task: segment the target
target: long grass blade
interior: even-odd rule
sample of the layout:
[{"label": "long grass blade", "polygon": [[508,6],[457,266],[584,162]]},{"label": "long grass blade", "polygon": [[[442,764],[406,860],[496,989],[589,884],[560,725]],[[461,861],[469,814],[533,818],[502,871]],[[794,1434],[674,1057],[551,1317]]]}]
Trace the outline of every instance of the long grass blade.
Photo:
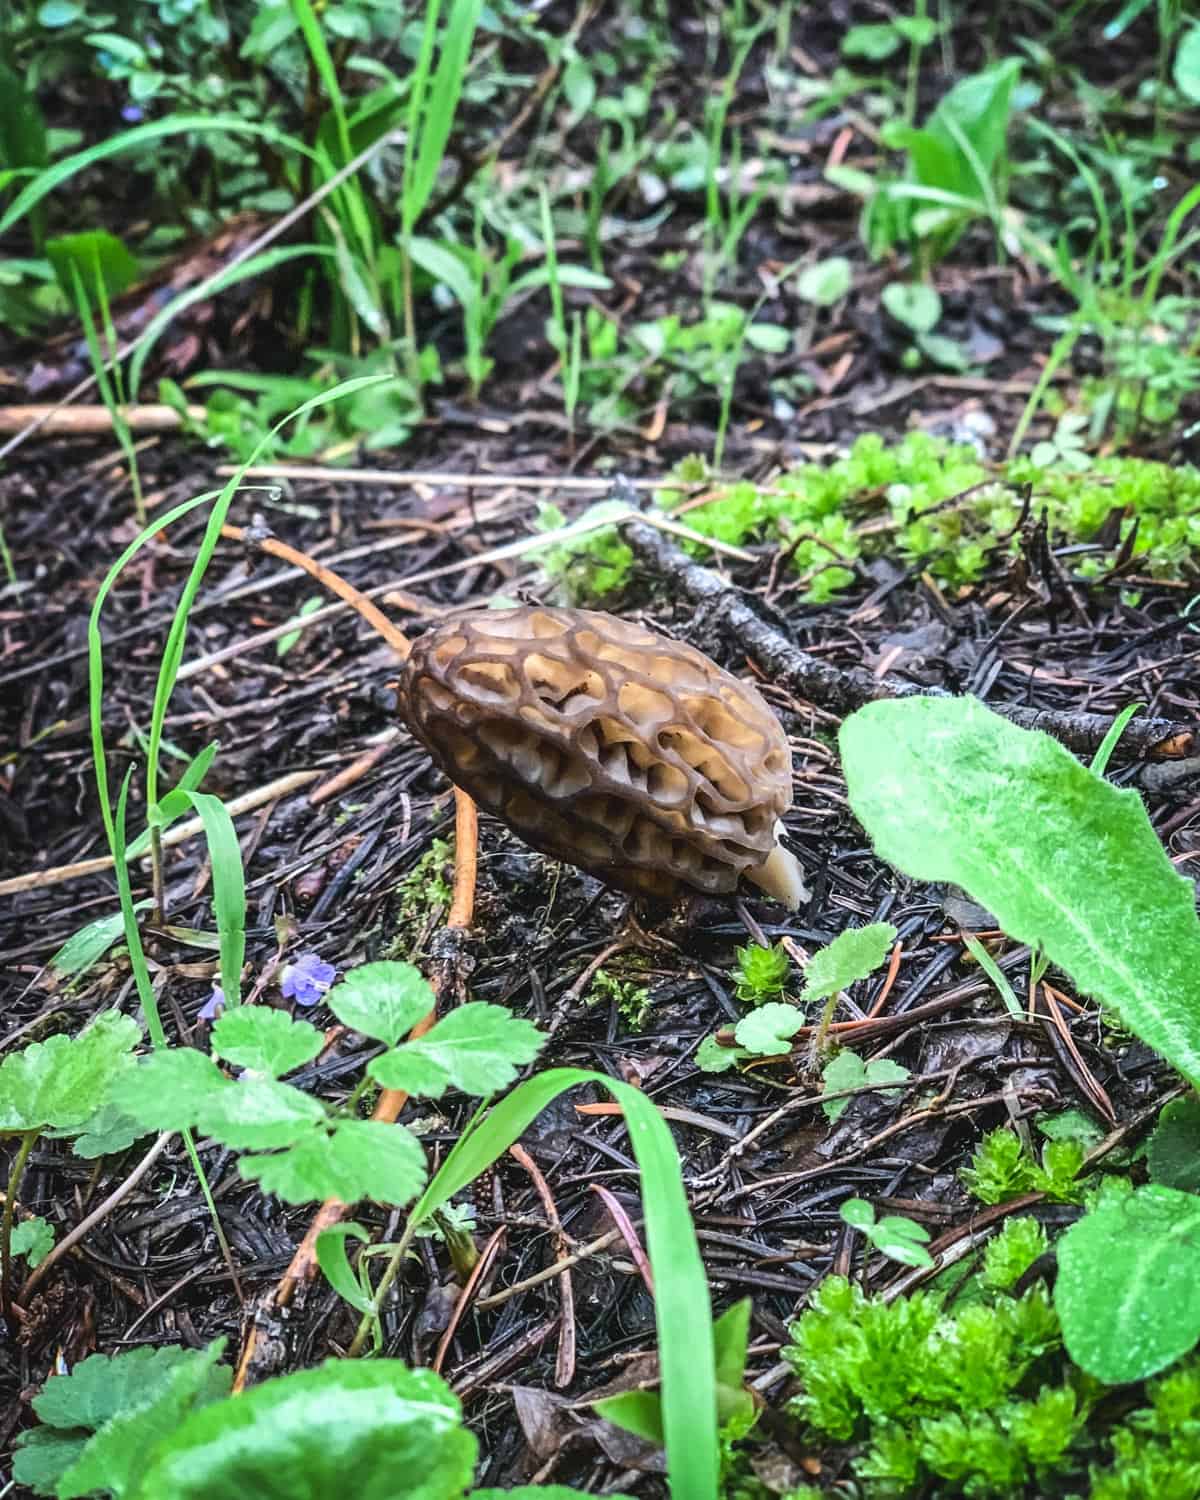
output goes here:
[{"label": "long grass blade", "polygon": [[240,1003],[240,978],[245,956],[245,883],[241,852],[232,818],[224,803],[215,795],[191,791],[185,794],[203,822],[212,868],[213,906],[219,937],[219,955],[222,991],[228,1007]]},{"label": "long grass blade", "polygon": [[485,1114],[478,1114],[413,1207],[410,1223],[420,1223],[494,1162],[560,1092],[579,1083],[600,1083],[621,1104],[640,1172],[648,1249],[655,1280],[655,1302],[669,1481],[673,1500],[716,1500],[718,1480],[717,1408],[711,1310],[707,1281],[690,1216],[677,1149],[666,1122],[652,1102],[637,1089],[589,1069],[553,1068],[528,1080]]}]

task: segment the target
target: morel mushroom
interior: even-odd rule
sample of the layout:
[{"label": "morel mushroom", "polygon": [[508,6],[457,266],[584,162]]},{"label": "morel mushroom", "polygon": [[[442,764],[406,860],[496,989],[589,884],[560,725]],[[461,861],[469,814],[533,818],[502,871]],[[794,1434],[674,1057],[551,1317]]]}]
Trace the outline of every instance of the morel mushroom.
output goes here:
[{"label": "morel mushroom", "polygon": [[687,887],[706,893],[732,892],[743,874],[794,910],[807,897],[797,860],[779,843],[780,819],[792,802],[791,757],[782,727],[760,695],[693,648],[606,613],[538,607],[474,611],[446,619],[416,642],[404,670],[400,694],[409,725],[448,777],[540,851],[584,869],[615,888],[667,901]]}]

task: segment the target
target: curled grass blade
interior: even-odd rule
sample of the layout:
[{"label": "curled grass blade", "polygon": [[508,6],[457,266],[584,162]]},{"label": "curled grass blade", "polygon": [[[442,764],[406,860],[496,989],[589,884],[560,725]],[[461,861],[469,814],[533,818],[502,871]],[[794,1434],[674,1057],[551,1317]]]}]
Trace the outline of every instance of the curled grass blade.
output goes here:
[{"label": "curled grass blade", "polygon": [[245,120],[234,114],[190,115],[173,115],[128,130],[67,157],[40,172],[16,197],[0,219],[0,236],[9,229],[59,186],[97,162],[170,136],[179,134],[224,132],[229,134],[258,136],[286,150],[315,159],[315,154],[301,139],[267,124]]}]

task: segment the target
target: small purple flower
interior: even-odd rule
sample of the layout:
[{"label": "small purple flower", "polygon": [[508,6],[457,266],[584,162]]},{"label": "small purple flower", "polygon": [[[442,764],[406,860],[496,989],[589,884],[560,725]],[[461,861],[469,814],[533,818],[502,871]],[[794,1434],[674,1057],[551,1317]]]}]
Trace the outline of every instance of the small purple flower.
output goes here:
[{"label": "small purple flower", "polygon": [[124,106],[120,111],[122,119],[128,123],[137,123],[141,121],[145,118],[144,110],[139,106],[131,103]]},{"label": "small purple flower", "polygon": [[281,973],[280,988],[284,998],[294,999],[298,1005],[313,1006],[319,1003],[331,986],[336,972],[335,966],[324,961],[314,951],[300,955],[295,961],[284,966]]},{"label": "small purple flower", "polygon": [[205,1021],[212,1022],[220,1017],[226,1006],[226,1001],[223,991],[220,986],[214,984],[211,996],[198,1013],[198,1019]]}]

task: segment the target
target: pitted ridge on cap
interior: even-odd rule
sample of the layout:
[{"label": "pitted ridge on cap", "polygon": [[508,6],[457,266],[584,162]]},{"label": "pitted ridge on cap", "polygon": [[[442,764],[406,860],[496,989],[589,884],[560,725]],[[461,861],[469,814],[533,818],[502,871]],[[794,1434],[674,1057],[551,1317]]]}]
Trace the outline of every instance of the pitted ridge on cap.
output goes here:
[{"label": "pitted ridge on cap", "polygon": [[592,873],[610,885],[645,896],[671,900],[683,886],[710,893],[731,892],[744,873],[793,906],[805,895],[795,859],[778,844],[778,822],[792,802],[791,755],[780,723],[754,687],[741,682],[693,648],[637,624],[601,612],[535,607],[476,611],[445,619],[416,642],[404,669],[401,690],[406,719],[438,765],[482,807],[504,820],[531,846]]}]

